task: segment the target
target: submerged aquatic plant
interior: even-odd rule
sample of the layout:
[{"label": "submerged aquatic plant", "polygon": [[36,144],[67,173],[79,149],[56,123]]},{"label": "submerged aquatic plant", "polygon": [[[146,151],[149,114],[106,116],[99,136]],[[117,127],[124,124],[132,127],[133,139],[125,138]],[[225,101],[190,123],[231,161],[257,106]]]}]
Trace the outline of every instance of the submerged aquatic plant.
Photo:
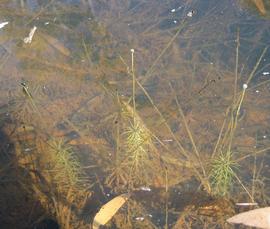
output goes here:
[{"label": "submerged aquatic plant", "polygon": [[145,153],[145,148],[150,142],[151,137],[147,130],[143,128],[143,127],[138,120],[135,120],[134,124],[130,124],[125,133],[127,137],[126,140],[128,151],[135,153],[140,151]]},{"label": "submerged aquatic plant", "polygon": [[55,216],[61,228],[71,228],[71,225],[73,225],[73,219],[78,220],[74,210],[76,208],[78,209],[83,207],[86,199],[88,197],[89,193],[87,189],[87,185],[86,176],[83,172],[80,163],[78,159],[70,147],[62,140],[52,139],[45,143],[47,147],[45,152],[41,156],[41,161],[44,168],[42,172],[48,183],[51,197],[49,201],[52,205],[55,211]]},{"label": "submerged aquatic plant", "polygon": [[145,182],[147,179],[147,171],[149,160],[149,151],[153,145],[151,135],[150,133],[139,120],[135,118],[134,123],[130,121],[130,125],[126,129],[124,133],[125,137],[126,149],[126,154],[129,161],[125,164],[129,169],[129,177],[131,184],[133,179],[139,180]]},{"label": "submerged aquatic plant", "polygon": [[51,147],[50,158],[51,169],[48,171],[50,172],[55,184],[63,189],[70,187],[75,187],[79,185],[81,183],[82,173],[80,164],[72,150],[61,141],[62,140],[55,140],[50,143],[49,143]]},{"label": "submerged aquatic plant", "polygon": [[227,194],[233,182],[233,178],[235,175],[235,171],[233,171],[237,168],[237,164],[232,158],[232,154],[229,150],[228,152],[222,153],[215,159],[213,160],[210,173],[210,179],[214,194],[221,195],[223,196]]}]

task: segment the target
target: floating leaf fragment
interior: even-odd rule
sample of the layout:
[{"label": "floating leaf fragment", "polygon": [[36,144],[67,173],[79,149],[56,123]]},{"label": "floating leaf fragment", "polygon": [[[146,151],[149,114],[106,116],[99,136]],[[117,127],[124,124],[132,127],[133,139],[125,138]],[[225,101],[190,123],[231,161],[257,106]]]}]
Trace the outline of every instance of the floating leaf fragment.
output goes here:
[{"label": "floating leaf fragment", "polygon": [[35,25],[31,30],[27,38],[26,36],[24,39],[24,43],[27,43],[25,44],[29,43],[29,45],[32,41],[34,35],[37,28]]},{"label": "floating leaf fragment", "polygon": [[248,226],[255,227],[259,228],[270,229],[270,207],[265,207],[267,208],[261,208],[245,212],[238,214],[232,217],[227,220],[228,223],[238,224],[242,224]]},{"label": "floating leaf fragment", "polygon": [[93,223],[92,229],[97,229],[101,226],[105,225],[117,212],[125,203],[128,199],[129,198],[129,194],[123,194],[114,198],[101,207],[101,208],[94,218]]},{"label": "floating leaf fragment", "polygon": [[7,21],[5,22],[0,23],[0,29],[4,28],[8,23],[9,25],[9,22]]}]

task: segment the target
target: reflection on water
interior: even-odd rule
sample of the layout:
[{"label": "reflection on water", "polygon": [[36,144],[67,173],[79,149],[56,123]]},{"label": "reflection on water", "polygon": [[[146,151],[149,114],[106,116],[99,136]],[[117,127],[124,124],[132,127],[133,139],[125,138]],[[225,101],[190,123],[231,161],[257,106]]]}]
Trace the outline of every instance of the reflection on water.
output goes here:
[{"label": "reflection on water", "polygon": [[235,206],[235,202],[256,202],[261,207],[269,205],[269,121],[269,78],[270,74],[269,57],[269,2],[260,0],[260,6],[252,1],[201,1],[197,0],[165,1],[136,0],[132,1],[95,1],[87,0],[61,1],[16,0],[0,2],[0,35],[0,108],[1,142],[0,197],[0,228],[51,228],[48,224],[63,228],[89,228],[95,214],[104,203],[123,193],[130,193],[131,197],[108,224],[106,228],[198,228],[227,227],[226,219],[237,212],[246,210]]}]

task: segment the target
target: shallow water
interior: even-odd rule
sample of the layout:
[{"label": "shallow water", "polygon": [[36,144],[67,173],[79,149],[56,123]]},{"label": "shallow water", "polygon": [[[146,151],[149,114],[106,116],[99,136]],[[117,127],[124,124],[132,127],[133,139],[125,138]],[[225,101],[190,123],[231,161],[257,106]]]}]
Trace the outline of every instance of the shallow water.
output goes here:
[{"label": "shallow water", "polygon": [[[269,23],[270,5],[265,4],[266,12],[265,16],[251,1],[202,1],[196,0],[166,1],[132,0],[102,1],[81,0],[59,1],[14,1],[0,2],[0,23],[7,22],[0,30],[0,134],[1,140],[0,173],[1,191],[0,228],[33,228],[42,226],[38,219],[42,216],[56,221],[65,229],[67,223],[59,215],[68,215],[62,205],[71,209],[71,228],[88,228],[94,215],[103,204],[121,193],[132,192],[130,200],[108,224],[108,228],[167,228],[199,228],[226,227],[225,221],[228,216],[245,209],[237,209],[232,202],[257,202],[261,207],[269,205],[269,122],[269,85],[270,79]],[[214,160],[229,147],[232,157],[238,164],[225,197],[219,197],[212,186],[210,191],[204,181],[209,179]],[[232,205],[222,211],[219,207],[220,203],[224,204],[224,198]],[[68,171],[61,161],[65,157],[72,162]],[[211,204],[210,214],[202,215]],[[80,179],[73,188],[73,183],[78,175]],[[133,92],[133,75],[137,81]],[[80,166],[83,174],[77,175]],[[247,84],[247,89],[243,90],[243,84]],[[58,159],[54,155],[65,155]],[[37,28],[31,37],[33,27]],[[23,190],[19,196],[16,190]]]}]

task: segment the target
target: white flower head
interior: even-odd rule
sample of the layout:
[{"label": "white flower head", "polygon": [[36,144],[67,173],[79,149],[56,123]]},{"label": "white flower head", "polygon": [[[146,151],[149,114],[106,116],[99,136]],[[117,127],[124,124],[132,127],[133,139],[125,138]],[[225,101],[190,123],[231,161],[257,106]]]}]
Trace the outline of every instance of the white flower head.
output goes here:
[{"label": "white flower head", "polygon": [[134,53],[136,51],[134,49],[130,49],[131,53]]},{"label": "white flower head", "polygon": [[244,90],[247,89],[248,85],[247,84],[243,84],[243,88]]}]

